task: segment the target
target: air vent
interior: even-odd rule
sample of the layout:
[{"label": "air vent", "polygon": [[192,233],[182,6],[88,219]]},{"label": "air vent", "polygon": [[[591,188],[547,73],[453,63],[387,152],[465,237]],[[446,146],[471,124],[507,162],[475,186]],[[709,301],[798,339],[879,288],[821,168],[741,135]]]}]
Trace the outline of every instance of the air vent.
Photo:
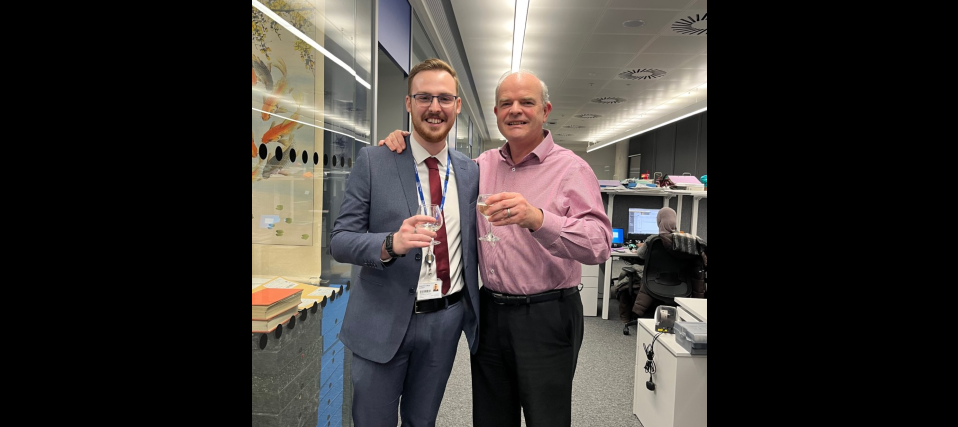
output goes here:
[{"label": "air vent", "polygon": [[619,77],[623,79],[638,80],[654,79],[662,77],[668,73],[664,71],[656,69],[638,69],[624,72],[619,74]]},{"label": "air vent", "polygon": [[707,36],[707,13],[703,15],[690,16],[679,20],[673,23],[672,28],[677,33],[689,35],[703,35]]},{"label": "air vent", "polygon": [[574,129],[584,129],[585,127],[586,126],[572,125],[568,125],[563,127],[563,128]]},{"label": "air vent", "polygon": [[603,97],[601,98],[596,98],[591,100],[592,103],[605,104],[617,104],[622,103],[627,100],[623,98],[613,97]]},{"label": "air vent", "polygon": [[588,119],[593,119],[601,117],[601,115],[591,114],[581,114],[579,115],[578,115],[573,116],[577,118]]}]

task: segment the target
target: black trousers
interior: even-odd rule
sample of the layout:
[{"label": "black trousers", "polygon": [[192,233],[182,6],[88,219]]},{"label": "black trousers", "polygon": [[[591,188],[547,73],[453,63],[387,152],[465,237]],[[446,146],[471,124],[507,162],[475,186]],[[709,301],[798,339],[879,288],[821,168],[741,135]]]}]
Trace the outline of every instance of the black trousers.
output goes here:
[{"label": "black trousers", "polygon": [[496,304],[486,292],[481,292],[480,307],[480,344],[477,353],[471,357],[474,427],[520,427],[523,412],[527,427],[571,427],[572,385],[583,337],[584,322],[581,298],[579,293],[557,300],[527,305],[506,306]]}]

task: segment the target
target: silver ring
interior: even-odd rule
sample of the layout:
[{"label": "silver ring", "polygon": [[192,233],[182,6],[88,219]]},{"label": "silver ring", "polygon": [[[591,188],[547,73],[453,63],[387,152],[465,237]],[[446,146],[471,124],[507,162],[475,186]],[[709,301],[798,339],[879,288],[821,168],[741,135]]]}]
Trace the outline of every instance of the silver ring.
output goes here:
[{"label": "silver ring", "polygon": [[414,234],[418,234],[418,228],[414,228]]},{"label": "silver ring", "polygon": [[511,209],[509,208],[507,208],[507,218],[511,218],[512,214],[511,216]]}]

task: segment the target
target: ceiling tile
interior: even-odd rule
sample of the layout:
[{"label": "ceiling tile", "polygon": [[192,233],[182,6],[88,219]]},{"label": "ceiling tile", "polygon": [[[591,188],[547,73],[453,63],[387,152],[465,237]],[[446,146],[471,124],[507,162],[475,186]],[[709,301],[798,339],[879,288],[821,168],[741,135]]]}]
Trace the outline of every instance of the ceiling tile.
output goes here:
[{"label": "ceiling tile", "polygon": [[678,69],[672,71],[662,79],[665,81],[672,82],[676,82],[688,88],[690,86],[697,86],[702,83],[707,82],[708,79],[706,70],[684,69]]},{"label": "ceiling tile", "polygon": [[555,7],[550,6],[544,7],[530,7],[529,16],[536,18],[527,20],[526,34],[591,34],[596,22],[602,14],[602,9],[596,8],[577,8]]},{"label": "ceiling tile", "polygon": [[637,57],[624,68],[629,69],[643,69],[652,68],[667,71],[679,68],[686,63],[694,58],[695,55],[659,54],[643,53]]},{"label": "ceiling tile", "polygon": [[[676,11],[642,10],[620,9],[607,9],[603,14],[596,27],[594,32],[601,34],[647,34],[656,35],[661,33],[667,29],[671,31],[671,25],[676,15]],[[645,22],[644,26],[632,28],[623,26],[623,23],[632,20],[640,20]]]},{"label": "ceiling tile", "polygon": [[642,52],[650,54],[658,53],[681,54],[691,54],[696,55],[701,54],[707,51],[707,37],[699,36],[659,36]]},{"label": "ceiling tile", "polygon": [[583,100],[591,99],[594,94],[597,93],[600,88],[596,87],[592,88],[569,88],[559,86],[561,87],[550,87],[551,97],[555,98],[559,97],[572,96],[587,98]]},{"label": "ceiling tile", "polygon": [[618,78],[608,82],[601,92],[606,94],[610,91],[619,91],[625,93],[636,93],[644,91],[654,87],[655,83],[654,81],[646,80],[632,80],[618,79]]},{"label": "ceiling tile", "polygon": [[590,82],[597,83],[601,80],[609,80],[616,77],[620,73],[620,68],[571,68],[567,75],[567,79],[580,79],[589,80]]},{"label": "ceiling tile", "polygon": [[609,53],[580,53],[576,60],[578,64],[602,64],[608,67],[624,67],[628,64],[635,58],[635,54]]},{"label": "ceiling tile", "polygon": [[614,34],[613,34],[595,34],[584,45],[585,50],[591,52],[618,53],[625,53],[634,54],[641,51],[653,39],[653,35]]},{"label": "ceiling tile", "polygon": [[[523,56],[529,55],[542,56],[549,55],[574,54],[579,52],[589,38],[580,33],[568,33],[566,34],[527,34],[524,41],[523,48]],[[509,42],[509,51],[511,51],[511,46],[512,40],[510,37]]]},{"label": "ceiling tile", "polygon": [[[561,75],[555,76],[561,79],[565,77],[565,75],[576,63],[575,61],[578,54],[568,52],[560,55],[543,55],[539,54],[531,55],[523,55],[522,64],[522,68],[526,68],[531,70],[541,77],[545,78],[549,74],[555,75],[555,71],[562,71]],[[546,80],[547,84],[552,84],[559,83],[555,79]]]},{"label": "ceiling tile", "polygon": [[699,55],[690,60],[682,65],[681,68],[688,69],[692,69],[707,70],[707,55]]},{"label": "ceiling tile", "polygon": [[608,5],[609,8],[652,9],[681,10],[689,3],[689,0],[611,0]]}]

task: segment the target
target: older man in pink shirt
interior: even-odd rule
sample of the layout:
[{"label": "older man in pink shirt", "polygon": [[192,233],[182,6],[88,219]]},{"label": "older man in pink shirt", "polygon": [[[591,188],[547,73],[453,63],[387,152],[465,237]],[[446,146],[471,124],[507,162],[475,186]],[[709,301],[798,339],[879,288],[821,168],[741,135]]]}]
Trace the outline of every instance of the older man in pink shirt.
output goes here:
[{"label": "older man in pink shirt", "polygon": [[[508,141],[503,147],[482,153],[476,160],[480,169],[480,194],[494,194],[486,202],[491,207],[489,221],[478,220],[479,235],[487,234],[490,227],[499,240],[495,242],[483,241],[479,244],[480,266],[483,287],[480,293],[479,349],[472,357],[474,427],[519,427],[522,412],[528,427],[571,427],[572,385],[583,337],[583,314],[579,288],[581,281],[581,264],[596,265],[610,257],[612,232],[611,223],[604,210],[597,178],[588,163],[569,150],[556,145],[550,132],[542,128],[552,109],[546,84],[529,71],[506,72],[497,85],[495,110],[499,130]],[[402,131],[395,131],[380,143],[400,152],[405,148]]]}]

